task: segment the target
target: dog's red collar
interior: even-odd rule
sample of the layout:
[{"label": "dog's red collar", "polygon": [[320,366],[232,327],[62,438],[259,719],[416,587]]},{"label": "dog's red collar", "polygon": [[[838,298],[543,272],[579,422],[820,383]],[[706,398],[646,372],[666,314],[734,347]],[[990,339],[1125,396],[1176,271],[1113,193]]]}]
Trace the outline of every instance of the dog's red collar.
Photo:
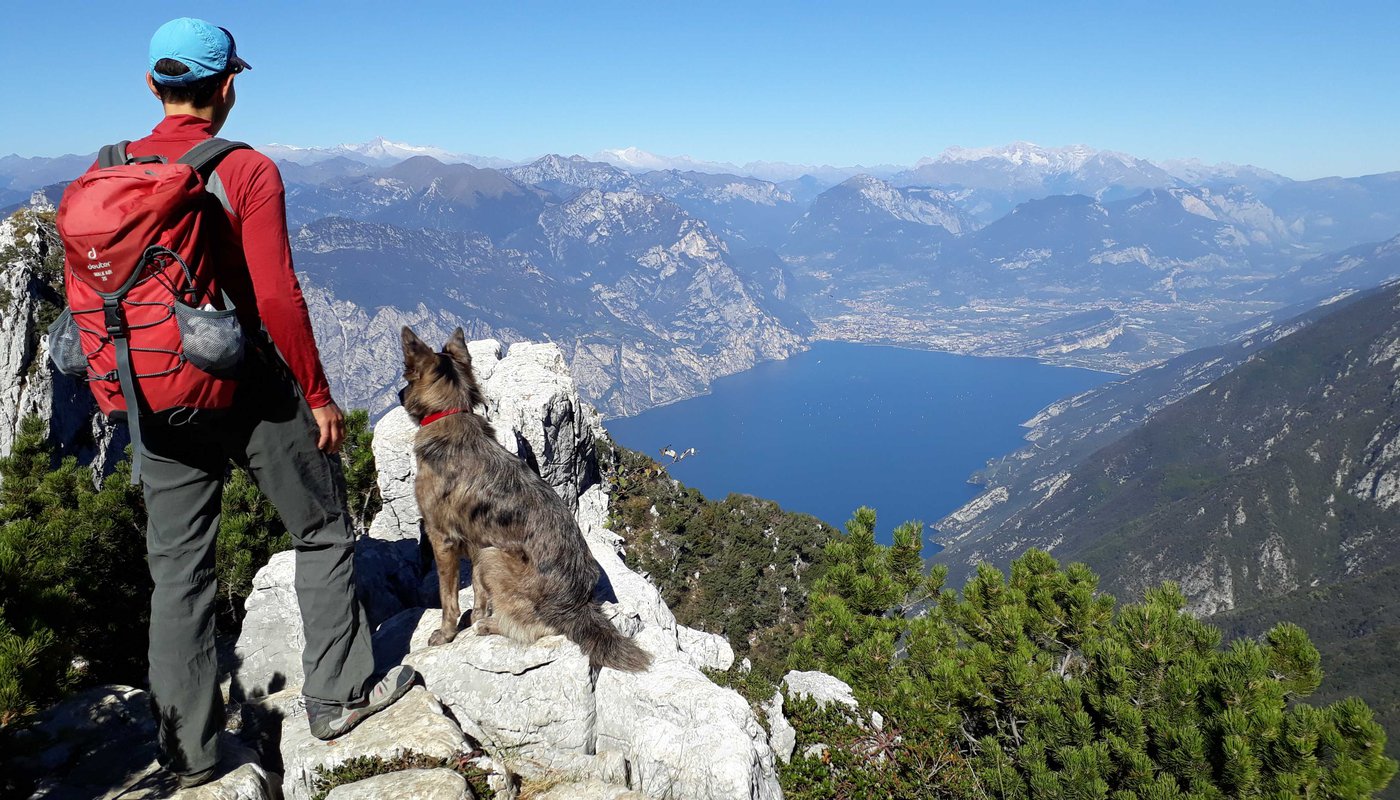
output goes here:
[{"label": "dog's red collar", "polygon": [[445,417],[464,412],[466,409],[456,408],[433,413],[428,415],[421,420],[420,426],[426,426],[436,421]]}]

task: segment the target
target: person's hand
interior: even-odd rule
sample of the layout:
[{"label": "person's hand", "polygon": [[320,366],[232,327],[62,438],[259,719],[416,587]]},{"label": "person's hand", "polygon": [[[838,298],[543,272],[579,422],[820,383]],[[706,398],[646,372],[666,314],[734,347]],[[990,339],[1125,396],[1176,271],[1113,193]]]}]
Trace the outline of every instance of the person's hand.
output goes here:
[{"label": "person's hand", "polygon": [[324,452],[333,454],[339,451],[345,435],[344,426],[344,416],[341,410],[334,401],[324,406],[312,410],[313,416],[319,428],[317,447]]}]

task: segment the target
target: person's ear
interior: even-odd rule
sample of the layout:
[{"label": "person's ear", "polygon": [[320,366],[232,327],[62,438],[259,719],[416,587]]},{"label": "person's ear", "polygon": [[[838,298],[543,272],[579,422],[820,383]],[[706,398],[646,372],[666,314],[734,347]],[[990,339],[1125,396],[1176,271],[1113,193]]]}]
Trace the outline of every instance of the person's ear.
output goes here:
[{"label": "person's ear", "polygon": [[236,100],[236,94],[234,88],[234,83],[235,73],[228,73],[224,77],[221,83],[219,94],[220,99],[225,108],[231,108]]},{"label": "person's ear", "polygon": [[161,99],[155,83],[151,74],[148,70],[145,74],[146,84],[151,92],[158,100]]}]

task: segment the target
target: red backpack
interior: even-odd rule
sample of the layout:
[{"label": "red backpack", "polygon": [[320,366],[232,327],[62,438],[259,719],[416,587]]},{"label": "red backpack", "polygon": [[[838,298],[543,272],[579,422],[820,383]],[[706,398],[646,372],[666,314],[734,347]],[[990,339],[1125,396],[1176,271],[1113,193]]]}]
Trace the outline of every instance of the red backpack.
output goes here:
[{"label": "red backpack", "polygon": [[65,247],[65,289],[69,306],[49,329],[50,358],[62,373],[87,379],[100,409],[110,418],[126,418],[133,445],[132,482],[138,483],[142,451],[140,424],[142,415],[162,414],[172,425],[188,422],[201,411],[230,408],[236,386],[235,373],[244,352],[244,335],[231,302],[218,284],[207,213],[220,213],[214,197],[228,210],[228,199],[212,167],[221,156],[246,144],[212,138],[197,145],[173,164],[158,156],[128,158],[125,142],[102,148],[97,169],[73,181],[65,191],[57,213],[57,227]]}]

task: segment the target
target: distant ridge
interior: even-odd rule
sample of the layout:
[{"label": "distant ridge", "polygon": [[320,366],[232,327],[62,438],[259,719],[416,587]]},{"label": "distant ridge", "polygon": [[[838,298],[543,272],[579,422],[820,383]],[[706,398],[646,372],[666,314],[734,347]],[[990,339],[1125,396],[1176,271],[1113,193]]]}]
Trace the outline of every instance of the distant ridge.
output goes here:
[{"label": "distant ridge", "polygon": [[[631,173],[665,170],[691,171],[712,174],[730,174],[781,182],[812,175],[832,185],[862,173],[894,181],[900,185],[909,185],[927,173],[936,174],[957,165],[976,165],[1034,173],[1039,176],[1071,174],[1086,169],[1140,171],[1152,177],[1142,189],[1173,185],[1178,181],[1195,185],[1224,182],[1274,186],[1291,181],[1287,177],[1254,165],[1210,164],[1197,159],[1150,160],[1115,151],[1078,144],[1050,148],[1021,140],[1000,146],[976,147],[951,146],[936,156],[923,157],[910,165],[893,164],[851,165],[807,164],[779,161],[752,161],[741,164],[703,159],[684,154],[664,155],[633,146],[603,149],[587,157],[588,161],[603,163]],[[418,155],[429,155],[445,163],[466,163],[479,167],[502,168],[526,165],[544,156],[515,160],[493,156],[457,153],[439,147],[393,141],[381,136],[360,144],[343,144],[327,147],[270,143],[259,148],[274,158],[301,164],[311,164],[338,156],[383,166]]]},{"label": "distant ridge", "polygon": [[275,159],[305,165],[310,165],[338,157],[379,166],[387,166],[418,156],[429,156],[445,163],[463,163],[478,167],[497,168],[509,166],[517,162],[495,157],[455,153],[437,147],[417,145],[391,141],[381,136],[361,144],[341,144],[330,147],[306,147],[276,143],[271,143],[258,147],[262,152]]}]

